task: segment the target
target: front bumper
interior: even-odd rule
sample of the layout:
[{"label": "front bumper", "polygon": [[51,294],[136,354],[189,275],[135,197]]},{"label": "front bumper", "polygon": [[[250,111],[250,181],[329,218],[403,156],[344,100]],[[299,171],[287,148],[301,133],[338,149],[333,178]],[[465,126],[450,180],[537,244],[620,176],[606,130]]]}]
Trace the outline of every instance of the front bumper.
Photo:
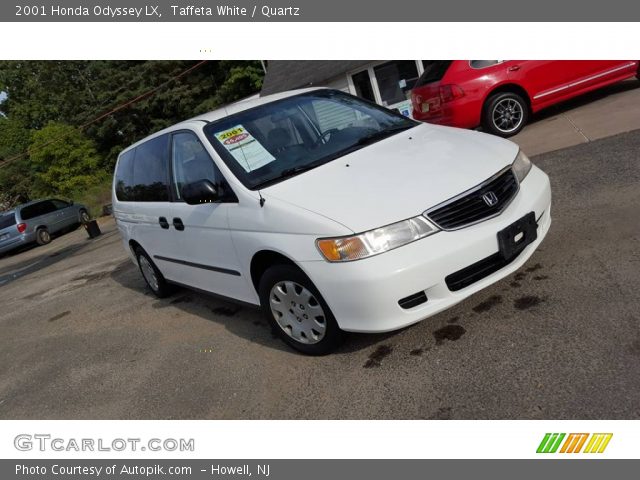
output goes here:
[{"label": "front bumper", "polygon": [[[521,184],[519,192],[508,207],[498,216],[475,225],[455,231],[441,231],[431,236],[405,246],[368,259],[345,263],[331,263],[324,261],[301,262],[300,266],[312,280],[331,309],[339,325],[343,330],[357,332],[380,332],[396,330],[417,322],[442,311],[514,272],[526,262],[547,234],[551,221],[550,213],[551,193],[549,179],[545,173],[533,165],[531,171]],[[458,291],[451,291],[444,280],[447,276],[498,252],[497,232],[519,219],[531,211],[535,212],[538,223],[536,240],[525,248],[512,262],[495,272]],[[397,301],[419,292],[425,292],[428,301],[409,309],[402,309]]]}]

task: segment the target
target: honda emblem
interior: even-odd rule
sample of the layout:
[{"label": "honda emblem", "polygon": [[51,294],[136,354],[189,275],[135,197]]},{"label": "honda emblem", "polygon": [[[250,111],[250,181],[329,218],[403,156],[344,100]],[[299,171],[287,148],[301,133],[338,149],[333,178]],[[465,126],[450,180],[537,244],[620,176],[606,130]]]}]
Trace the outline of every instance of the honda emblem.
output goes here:
[{"label": "honda emblem", "polygon": [[492,206],[496,205],[498,202],[498,198],[494,192],[490,191],[482,195],[482,198],[487,205],[491,207]]}]

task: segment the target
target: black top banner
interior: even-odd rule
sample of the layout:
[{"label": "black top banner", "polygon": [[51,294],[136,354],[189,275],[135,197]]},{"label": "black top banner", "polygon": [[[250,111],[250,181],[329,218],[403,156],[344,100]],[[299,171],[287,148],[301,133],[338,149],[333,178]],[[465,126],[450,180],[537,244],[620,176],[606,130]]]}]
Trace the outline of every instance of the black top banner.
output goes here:
[{"label": "black top banner", "polygon": [[[0,22],[248,22],[455,22],[513,22],[571,21],[590,22],[617,21],[640,21],[640,3],[632,0],[609,0],[605,1],[583,0],[477,0],[439,1],[394,0],[385,2],[360,0],[269,0],[263,1],[231,0],[227,2],[219,0],[152,0],[147,3],[122,0],[18,0],[0,3]],[[425,31],[425,41],[429,40],[428,32]]]}]

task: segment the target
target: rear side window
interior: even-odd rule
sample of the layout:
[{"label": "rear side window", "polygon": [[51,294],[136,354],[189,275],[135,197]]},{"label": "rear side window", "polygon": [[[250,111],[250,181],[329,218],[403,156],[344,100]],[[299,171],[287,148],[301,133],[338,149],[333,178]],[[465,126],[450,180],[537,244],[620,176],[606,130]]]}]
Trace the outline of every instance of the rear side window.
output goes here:
[{"label": "rear side window", "polygon": [[416,83],[414,88],[422,86],[431,83],[439,81],[442,79],[453,61],[447,60],[438,60],[436,61],[423,61],[424,71]]},{"label": "rear side window", "polygon": [[471,68],[478,69],[486,68],[492,66],[496,65],[503,62],[502,60],[472,60],[468,63],[470,63]]},{"label": "rear side window", "polygon": [[121,154],[119,159],[115,175],[115,189],[118,200],[123,201],[133,201],[133,162],[135,154],[135,150],[133,149]]},{"label": "rear side window", "polygon": [[159,202],[169,201],[167,160],[168,146],[168,134],[150,140],[127,152],[121,156],[116,173],[116,197],[122,201]]},{"label": "rear side window", "polygon": [[16,224],[15,214],[12,212],[8,213],[0,213],[0,230],[7,228]]},{"label": "rear side window", "polygon": [[23,220],[27,220],[35,218],[55,211],[56,209],[55,205],[50,201],[44,201],[32,204],[25,207],[20,210],[20,215]]}]

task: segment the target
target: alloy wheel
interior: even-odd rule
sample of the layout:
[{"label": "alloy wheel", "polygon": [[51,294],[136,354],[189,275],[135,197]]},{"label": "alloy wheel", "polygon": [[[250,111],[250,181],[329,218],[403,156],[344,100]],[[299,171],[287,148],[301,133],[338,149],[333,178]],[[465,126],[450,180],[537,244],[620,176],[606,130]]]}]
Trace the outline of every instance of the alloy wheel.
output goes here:
[{"label": "alloy wheel", "polygon": [[512,98],[505,98],[497,102],[492,111],[492,121],[495,128],[502,133],[511,133],[518,129],[522,124],[524,117],[524,108],[518,101]]}]

